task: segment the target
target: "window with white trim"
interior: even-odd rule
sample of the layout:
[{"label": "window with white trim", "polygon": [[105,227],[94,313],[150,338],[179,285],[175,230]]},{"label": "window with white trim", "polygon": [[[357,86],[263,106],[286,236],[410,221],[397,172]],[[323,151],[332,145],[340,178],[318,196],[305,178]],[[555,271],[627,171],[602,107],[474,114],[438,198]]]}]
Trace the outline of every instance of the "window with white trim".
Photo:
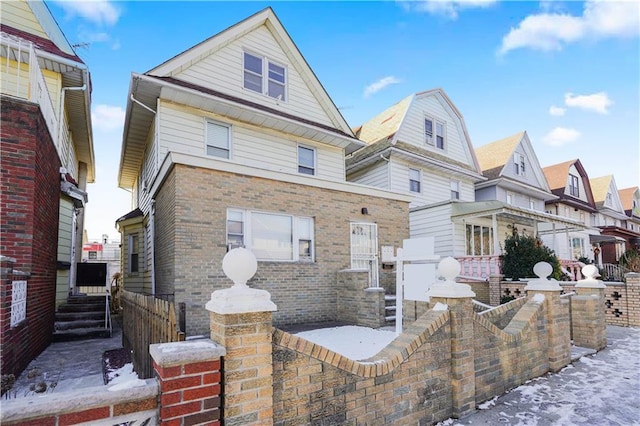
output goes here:
[{"label": "window with white trim", "polygon": [[466,255],[473,256],[484,256],[493,255],[493,228],[491,227],[468,224],[466,226]]},{"label": "window with white trim", "polygon": [[128,255],[129,253],[128,259],[129,263],[128,267],[129,273],[139,273],[139,239],[137,234],[130,234],[128,238]]},{"label": "window with white trim", "polygon": [[577,176],[569,174],[569,194],[578,198],[580,193],[579,188],[579,181]]},{"label": "window with white trim", "polygon": [[436,121],[436,147],[443,150],[445,149],[445,124],[441,122]]},{"label": "window with white trim", "polygon": [[231,140],[231,127],[228,125],[207,120],[206,125],[206,155],[229,159],[230,158]]},{"label": "window with white trim", "polygon": [[459,200],[460,198],[460,186],[459,181],[453,180],[450,181],[451,199],[454,200]]},{"label": "window with white trim", "polygon": [[517,175],[522,176],[526,176],[526,165],[525,156],[517,153],[515,153],[514,156],[514,173]]},{"label": "window with white trim", "polygon": [[534,199],[530,198],[529,201],[529,207],[531,210],[535,210],[536,208],[536,203]]},{"label": "window with white trim", "polygon": [[421,174],[420,170],[410,168],[409,171],[409,190],[412,192],[420,193],[421,191]]},{"label": "window with white trim", "polygon": [[584,240],[583,238],[571,238],[570,245],[571,245],[572,257],[575,261],[576,260],[584,256],[585,251],[584,248],[585,247]]},{"label": "window with white trim", "polygon": [[608,206],[613,206],[612,195],[609,191],[606,195],[605,201],[605,205]]},{"label": "window with white trim", "polygon": [[429,118],[425,117],[424,124],[425,142],[428,144],[432,145],[434,144],[433,135],[433,120]]},{"label": "window with white trim", "polygon": [[243,83],[244,88],[252,91],[257,92],[282,101],[286,101],[286,67],[270,60],[268,58],[244,52],[243,57],[243,68],[244,72]]},{"label": "window with white trim", "polygon": [[507,192],[506,197],[506,203],[510,205],[513,205],[514,201],[514,197],[513,193],[509,192]]},{"label": "window with white trim", "polygon": [[316,175],[316,149],[300,145],[298,145],[298,172],[302,174],[312,175]]},{"label": "window with white trim", "polygon": [[298,217],[286,214],[254,211],[237,209],[227,209],[227,248],[244,247],[252,251],[258,260],[263,261],[314,261],[314,219],[309,217]]}]

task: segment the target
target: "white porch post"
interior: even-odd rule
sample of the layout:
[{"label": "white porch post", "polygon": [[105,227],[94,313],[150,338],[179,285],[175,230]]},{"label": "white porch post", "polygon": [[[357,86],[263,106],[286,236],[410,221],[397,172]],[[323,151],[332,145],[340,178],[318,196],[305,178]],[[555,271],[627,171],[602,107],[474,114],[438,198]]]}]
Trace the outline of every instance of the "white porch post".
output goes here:
[{"label": "white porch post", "polygon": [[492,214],[492,231],[493,235],[494,255],[499,255],[500,248],[498,238],[498,227],[497,216],[494,212],[494,214]]}]

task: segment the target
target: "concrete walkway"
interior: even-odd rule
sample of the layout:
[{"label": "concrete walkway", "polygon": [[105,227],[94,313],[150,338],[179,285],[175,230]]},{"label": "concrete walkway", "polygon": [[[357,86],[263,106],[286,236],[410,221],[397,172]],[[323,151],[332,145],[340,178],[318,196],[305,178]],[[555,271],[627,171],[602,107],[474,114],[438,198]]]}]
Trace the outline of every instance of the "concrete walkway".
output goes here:
[{"label": "concrete walkway", "polygon": [[88,387],[104,385],[102,366],[102,356],[105,351],[122,348],[122,329],[119,316],[113,316],[113,332],[111,338],[100,338],[52,343],[35,359],[28,366],[17,379],[13,387],[8,393],[8,398],[18,398],[37,395],[30,387],[35,386],[43,390],[46,384],[46,390],[39,394],[56,392],[56,393]]},{"label": "concrete walkway", "polygon": [[452,419],[438,423],[442,426],[475,425],[567,426],[575,425],[596,426],[640,426],[640,329],[608,326],[607,331],[608,346],[596,354],[580,353],[580,348],[574,348],[575,355],[581,357],[558,373],[551,373],[531,381],[483,404],[475,413],[458,420]]}]

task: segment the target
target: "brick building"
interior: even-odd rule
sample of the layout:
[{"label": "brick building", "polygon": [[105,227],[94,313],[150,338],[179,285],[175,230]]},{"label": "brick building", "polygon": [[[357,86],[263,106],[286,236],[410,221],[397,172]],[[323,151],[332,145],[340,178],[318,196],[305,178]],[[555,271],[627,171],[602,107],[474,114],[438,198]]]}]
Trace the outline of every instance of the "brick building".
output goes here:
[{"label": "brick building", "polygon": [[94,161],[90,115],[90,82],[87,67],[69,45],[43,2],[3,2],[0,32],[1,57],[0,62],[1,146],[0,210],[2,271],[0,310],[2,374],[18,374],[51,342],[56,304],[65,300],[73,285],[74,264],[80,260],[81,237],[83,225],[82,209],[87,200],[86,183],[94,181]]},{"label": "brick building", "polygon": [[383,271],[378,261],[379,245],[399,246],[408,235],[408,196],[345,181],[344,156],[362,146],[271,9],[265,9],[143,74],[132,74],[119,175],[119,186],[131,190],[136,209],[116,221],[122,236],[123,281],[125,289],[169,297],[187,306],[187,334],[208,334],[209,320],[203,308],[213,291],[232,285],[221,271],[221,260],[230,247],[245,246],[253,251],[259,262],[258,272],[250,284],[268,290],[279,308],[273,319],[276,324],[304,323],[336,320],[339,270],[364,270],[363,287],[391,290],[394,274]]}]

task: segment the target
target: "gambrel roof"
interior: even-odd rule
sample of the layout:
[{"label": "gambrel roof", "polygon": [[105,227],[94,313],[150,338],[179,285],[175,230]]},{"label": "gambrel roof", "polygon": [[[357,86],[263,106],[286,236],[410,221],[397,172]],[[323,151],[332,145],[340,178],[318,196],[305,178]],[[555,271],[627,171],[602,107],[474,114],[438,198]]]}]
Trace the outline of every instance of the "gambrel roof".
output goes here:
[{"label": "gambrel roof", "polygon": [[[640,189],[634,186],[634,187],[625,188],[618,191],[621,202],[627,216],[631,217],[635,215],[636,216],[640,217],[640,205],[638,205],[638,200],[640,200]],[[636,200],[635,212],[634,209],[634,200]]]},{"label": "gambrel roof", "polygon": [[526,132],[523,131],[511,136],[475,148],[475,152],[481,169],[484,176],[490,179],[498,177],[506,165],[512,157],[516,148],[526,136]]},{"label": "gambrel roof", "polygon": [[[596,208],[589,179],[586,171],[582,165],[579,159],[575,159],[545,167],[542,169],[552,193],[560,198],[560,201],[567,203],[586,210],[592,212],[596,211]],[[580,180],[584,189],[587,200],[586,202],[571,196],[566,193],[566,189],[568,185],[568,178],[571,167],[574,167],[580,176]]]}]

